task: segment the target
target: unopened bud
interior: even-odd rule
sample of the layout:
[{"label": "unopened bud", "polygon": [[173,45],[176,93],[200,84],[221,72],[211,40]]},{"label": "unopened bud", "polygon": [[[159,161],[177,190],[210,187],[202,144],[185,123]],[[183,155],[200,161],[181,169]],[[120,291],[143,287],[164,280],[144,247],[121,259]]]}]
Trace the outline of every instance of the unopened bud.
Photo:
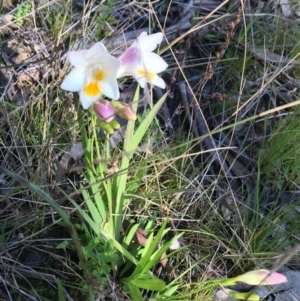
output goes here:
[{"label": "unopened bud", "polygon": [[101,122],[99,122],[99,127],[103,130],[108,134],[111,135],[113,134],[115,130],[114,129],[111,125],[110,123],[107,123],[103,121]]},{"label": "unopened bud", "polygon": [[114,119],[115,115],[115,112],[114,107],[111,102],[108,101],[104,99],[99,99],[98,101],[93,104],[93,108],[97,116],[102,120],[109,123],[110,122]]},{"label": "unopened bud", "polygon": [[132,121],[136,120],[137,116],[136,117],[136,113],[133,108],[129,105],[125,103],[116,101],[113,101],[111,102],[115,109],[115,113],[120,117],[127,120]]},{"label": "unopened bud", "polygon": [[114,128],[112,129],[116,130],[120,129],[121,126],[119,122],[115,120],[111,121],[109,124]]}]

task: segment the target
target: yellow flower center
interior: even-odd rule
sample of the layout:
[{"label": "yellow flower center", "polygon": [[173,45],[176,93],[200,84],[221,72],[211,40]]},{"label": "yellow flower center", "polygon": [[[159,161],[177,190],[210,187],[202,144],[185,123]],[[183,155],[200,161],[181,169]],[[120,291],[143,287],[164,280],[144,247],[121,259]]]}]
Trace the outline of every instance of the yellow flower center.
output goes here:
[{"label": "yellow flower center", "polygon": [[102,88],[98,83],[94,82],[90,82],[84,87],[84,91],[86,95],[90,97],[94,97],[100,94],[101,94]]},{"label": "yellow flower center", "polygon": [[102,81],[105,77],[106,75],[104,71],[102,70],[97,70],[94,74],[94,79],[97,81]]},{"label": "yellow flower center", "polygon": [[151,72],[152,71],[145,70],[139,69],[141,70],[137,70],[137,73],[142,77],[144,77],[148,80],[147,81],[151,82],[153,81],[155,77],[155,73]]}]

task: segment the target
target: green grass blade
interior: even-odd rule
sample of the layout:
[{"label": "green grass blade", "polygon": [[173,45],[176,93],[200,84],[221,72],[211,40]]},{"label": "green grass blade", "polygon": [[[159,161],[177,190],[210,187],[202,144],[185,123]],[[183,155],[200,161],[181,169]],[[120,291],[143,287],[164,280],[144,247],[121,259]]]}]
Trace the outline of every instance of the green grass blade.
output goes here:
[{"label": "green grass blade", "polygon": [[[99,225],[102,223],[102,219],[100,214],[88,193],[87,192],[87,191],[83,189],[82,192],[83,198],[85,199],[87,207],[90,213],[95,224]],[[79,212],[82,213],[82,212],[83,211]],[[74,206],[74,203],[73,204]]]},{"label": "green grass blade", "polygon": [[57,277],[57,281],[58,297],[58,301],[66,301],[66,298],[65,297],[63,288],[61,280],[58,278]]},{"label": "green grass blade", "polygon": [[78,204],[73,200],[69,198],[70,201],[74,207],[75,208],[76,208],[82,217],[95,233],[97,235],[99,235],[100,225],[96,223],[95,222]]},{"label": "green grass blade", "polygon": [[131,154],[136,149],[144,136],[150,125],[156,116],[163,103],[164,103],[168,94],[169,93],[165,93],[161,98],[155,105],[151,110],[135,132],[132,140],[132,144],[131,147],[132,151]]},{"label": "green grass blade", "polygon": [[82,250],[82,246],[81,244],[76,230],[70,219],[69,215],[62,209],[60,207],[50,196],[37,186],[19,175],[15,173],[5,169],[0,166],[0,172],[14,179],[34,192],[47,202],[59,215],[65,223],[72,238],[77,252],[78,257],[82,265],[83,269],[84,276],[87,283],[89,294],[88,301],[94,300],[93,283],[91,274],[87,265],[86,259],[84,254]]}]

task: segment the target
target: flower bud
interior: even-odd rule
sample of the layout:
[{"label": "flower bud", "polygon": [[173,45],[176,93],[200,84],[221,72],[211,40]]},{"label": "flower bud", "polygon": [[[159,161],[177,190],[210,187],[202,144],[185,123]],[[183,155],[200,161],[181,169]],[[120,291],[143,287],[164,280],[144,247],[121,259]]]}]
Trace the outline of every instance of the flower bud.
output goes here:
[{"label": "flower bud", "polygon": [[121,126],[119,122],[115,120],[114,120],[109,123],[112,127],[115,131],[116,130],[120,129]]},{"label": "flower bud", "polygon": [[244,274],[234,278],[235,281],[240,281],[246,283],[250,285],[274,285],[282,283],[287,282],[287,278],[282,274],[268,270],[264,269],[259,269],[261,270],[256,270],[248,272]]},{"label": "flower bud", "polygon": [[114,107],[111,102],[108,101],[104,99],[100,99],[93,104],[93,108],[97,116],[102,120],[109,123],[110,122],[114,119],[115,115],[115,112]]},{"label": "flower bud", "polygon": [[103,130],[108,134],[111,135],[113,134],[115,130],[114,129],[110,124],[111,123],[107,123],[103,121],[102,121],[100,122],[99,123],[99,127]]},{"label": "flower bud", "polygon": [[133,108],[129,105],[125,103],[116,101],[113,101],[111,102],[115,109],[115,113],[120,117],[127,120],[132,121],[136,120],[137,117],[135,112]]}]

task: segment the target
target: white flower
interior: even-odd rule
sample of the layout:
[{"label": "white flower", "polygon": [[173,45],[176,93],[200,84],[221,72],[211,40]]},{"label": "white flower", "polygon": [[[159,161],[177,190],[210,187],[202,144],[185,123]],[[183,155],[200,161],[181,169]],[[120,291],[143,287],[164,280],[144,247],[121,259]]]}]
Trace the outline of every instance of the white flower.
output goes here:
[{"label": "white flower", "polygon": [[142,32],[139,36],[135,42],[118,58],[122,61],[122,65],[118,71],[117,78],[123,77],[128,75],[132,75],[137,81],[142,88],[145,88],[147,82],[153,85],[161,88],[165,88],[165,83],[162,78],[157,75],[159,73],[165,70],[168,66],[166,62],[158,55],[152,52],[161,42],[163,38],[163,34],[159,33],[153,34],[148,36],[146,32]]},{"label": "white flower", "polygon": [[103,44],[99,42],[94,45],[88,50],[72,51],[68,52],[68,57],[71,64],[74,67],[61,84],[61,88],[68,91],[80,93],[80,100],[84,109],[87,109],[91,104],[99,99],[102,94],[112,99],[118,99],[120,95],[116,78],[118,70],[121,64],[121,61],[115,58],[108,53],[107,50]]}]

